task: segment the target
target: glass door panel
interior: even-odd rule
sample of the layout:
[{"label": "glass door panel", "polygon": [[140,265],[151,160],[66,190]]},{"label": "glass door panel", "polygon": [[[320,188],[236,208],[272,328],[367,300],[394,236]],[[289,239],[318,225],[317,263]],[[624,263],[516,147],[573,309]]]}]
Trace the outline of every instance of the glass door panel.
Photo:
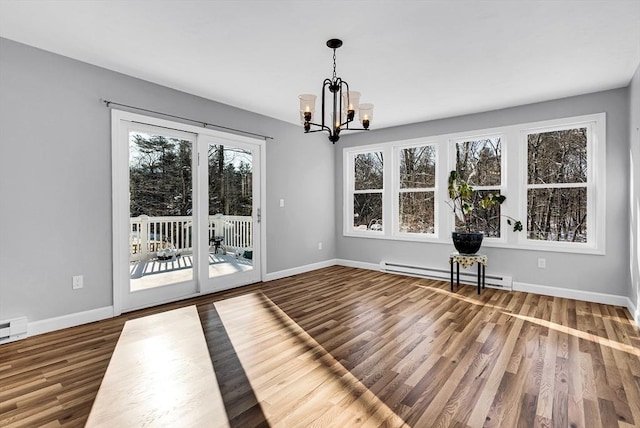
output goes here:
[{"label": "glass door panel", "polygon": [[[187,282],[194,283],[194,258],[193,185],[193,140],[138,129],[129,131],[129,210],[130,217],[129,242],[129,293],[148,291]],[[150,301],[165,300],[159,295],[166,294],[165,290],[158,292],[157,298],[149,296]]]},{"label": "glass door panel", "polygon": [[212,278],[246,272],[254,269],[254,258],[253,191],[254,163],[252,150],[228,145],[208,143],[208,224],[209,234],[208,277]]}]

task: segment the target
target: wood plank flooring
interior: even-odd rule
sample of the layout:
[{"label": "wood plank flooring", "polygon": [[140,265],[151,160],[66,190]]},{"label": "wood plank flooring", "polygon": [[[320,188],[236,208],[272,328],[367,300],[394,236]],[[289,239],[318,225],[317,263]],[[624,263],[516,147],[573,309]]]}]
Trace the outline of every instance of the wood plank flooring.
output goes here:
[{"label": "wood plank flooring", "polygon": [[478,297],[473,286],[463,286],[451,294],[449,283],[336,266],[296,276],[127,314],[120,317],[0,345],[0,427],[28,427],[83,426],[123,326],[126,320],[193,304],[197,306],[230,425],[234,427],[538,427],[640,427],[640,331],[625,308],[531,294],[487,289]]}]

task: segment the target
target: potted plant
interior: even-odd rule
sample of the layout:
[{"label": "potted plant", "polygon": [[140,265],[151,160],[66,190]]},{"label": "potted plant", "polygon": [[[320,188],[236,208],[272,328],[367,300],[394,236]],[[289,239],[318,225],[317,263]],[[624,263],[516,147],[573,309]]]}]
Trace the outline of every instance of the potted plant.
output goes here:
[{"label": "potted plant", "polygon": [[[465,181],[461,179],[456,170],[450,172],[448,180],[448,191],[450,199],[447,203],[451,208],[458,221],[456,229],[452,234],[453,244],[460,254],[475,254],[480,248],[484,235],[482,231],[476,230],[476,220],[478,216],[477,212],[478,208],[487,209],[496,205],[500,205],[506,200],[506,196],[496,193],[488,192],[480,199],[475,198],[474,193],[474,189]],[[503,216],[507,218],[507,224],[513,227],[513,231],[522,231],[523,227],[521,222],[508,216]]]}]

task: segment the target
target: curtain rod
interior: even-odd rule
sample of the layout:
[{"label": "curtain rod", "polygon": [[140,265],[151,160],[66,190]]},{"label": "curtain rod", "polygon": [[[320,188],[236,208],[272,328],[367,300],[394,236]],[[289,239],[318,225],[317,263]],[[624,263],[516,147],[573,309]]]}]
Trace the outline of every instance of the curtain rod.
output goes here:
[{"label": "curtain rod", "polygon": [[100,98],[100,101],[104,103],[108,107],[114,105],[145,112],[152,113],[160,115],[177,119],[184,120],[200,124],[204,127],[209,126],[241,133],[254,136],[260,137],[266,140],[269,139],[273,139],[273,137],[242,130],[224,126],[210,123],[203,121],[174,115],[143,108],[124,104]]}]

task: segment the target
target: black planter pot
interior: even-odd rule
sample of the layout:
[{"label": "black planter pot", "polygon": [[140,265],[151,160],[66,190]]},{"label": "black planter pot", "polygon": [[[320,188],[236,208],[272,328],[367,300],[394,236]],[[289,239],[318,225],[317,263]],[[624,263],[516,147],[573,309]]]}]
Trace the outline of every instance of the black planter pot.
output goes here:
[{"label": "black planter pot", "polygon": [[472,233],[452,232],[452,238],[454,246],[460,254],[474,254],[478,252],[481,246],[483,238],[483,232]]}]

